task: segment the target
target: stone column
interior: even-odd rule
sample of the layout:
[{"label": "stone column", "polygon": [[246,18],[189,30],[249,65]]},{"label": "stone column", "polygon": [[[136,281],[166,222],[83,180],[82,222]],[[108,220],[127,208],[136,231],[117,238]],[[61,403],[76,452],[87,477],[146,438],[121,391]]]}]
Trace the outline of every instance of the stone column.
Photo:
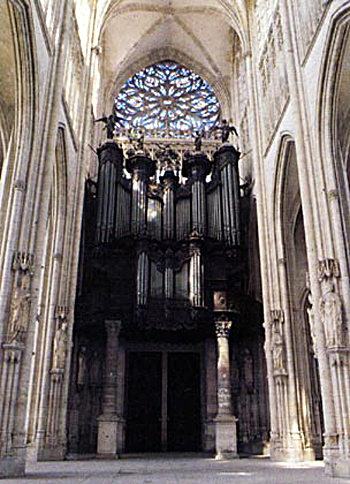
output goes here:
[{"label": "stone column", "polygon": [[103,394],[102,414],[99,418],[98,427],[98,439],[97,454],[101,457],[117,457],[117,430],[119,419],[116,409],[117,366],[117,362],[119,335],[121,327],[121,321],[111,320],[105,320],[107,336],[105,370]]},{"label": "stone column", "polygon": [[218,412],[215,419],[216,435],[216,459],[220,460],[238,457],[237,448],[236,417],[233,415],[230,378],[229,336],[232,323],[233,322],[223,318],[215,321],[215,327],[217,339],[218,354],[217,371],[217,382]]}]

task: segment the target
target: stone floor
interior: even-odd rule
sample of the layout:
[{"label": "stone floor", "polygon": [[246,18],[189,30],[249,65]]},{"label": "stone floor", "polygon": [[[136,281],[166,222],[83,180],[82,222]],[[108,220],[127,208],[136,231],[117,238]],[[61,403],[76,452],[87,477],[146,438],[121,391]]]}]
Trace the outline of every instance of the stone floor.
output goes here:
[{"label": "stone floor", "polygon": [[87,460],[73,461],[32,463],[28,464],[26,478],[2,479],[1,484],[37,483],[42,484],[113,484],[240,484],[291,484],[295,483],[302,484],[343,484],[350,483],[349,479],[330,478],[324,475],[324,466],[322,462],[297,463],[273,462],[266,458],[260,458],[241,459],[229,461],[219,461],[209,458],[181,456],[175,457],[129,457],[114,461]]}]

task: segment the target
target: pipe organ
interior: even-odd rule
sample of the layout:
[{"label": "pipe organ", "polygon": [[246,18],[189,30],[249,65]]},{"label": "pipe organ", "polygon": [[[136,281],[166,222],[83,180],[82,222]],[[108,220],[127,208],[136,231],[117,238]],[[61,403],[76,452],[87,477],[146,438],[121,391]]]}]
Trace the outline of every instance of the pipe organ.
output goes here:
[{"label": "pipe organ", "polygon": [[[239,153],[232,145],[216,143],[217,150],[184,151],[184,143],[171,142],[183,149],[181,156],[161,138],[157,139],[158,150],[149,151],[151,140],[128,149],[122,149],[111,139],[98,148],[99,169],[97,182],[89,181],[86,186],[79,285],[77,301],[73,359],[75,363],[70,392],[71,403],[70,448],[72,452],[102,452],[105,427],[116,436],[112,448],[119,452],[140,450],[140,443],[144,438],[143,450],[202,450],[223,453],[235,450],[235,414],[239,419],[237,444],[244,451],[261,451],[267,428],[266,386],[264,382],[263,343],[259,304],[247,295],[247,242],[249,238],[247,197],[240,198],[238,168]],[[117,395],[112,413],[102,397],[111,391],[109,380],[118,365],[112,395]],[[82,366],[78,356],[88,354],[85,378],[81,379]],[[143,416],[143,409],[153,409],[153,417]],[[95,377],[104,367],[105,379]],[[113,333],[108,330],[111,325],[120,328]],[[225,449],[226,442],[231,442],[233,449]],[[244,223],[241,237],[240,213]],[[252,392],[252,379],[257,392]],[[230,406],[231,416],[224,410]],[[188,411],[188,421],[182,422]],[[157,401],[148,402],[152,395]]]},{"label": "pipe organ", "polygon": [[[134,317],[139,323],[154,319],[156,313],[163,322],[167,317],[169,305],[176,304],[183,308],[200,310],[211,305],[205,286],[206,267],[210,262],[210,251],[214,249],[224,251],[234,248],[238,251],[240,240],[238,160],[240,153],[231,145],[223,145],[210,160],[206,153],[201,151],[187,152],[183,158],[181,170],[182,182],[179,181],[179,174],[166,158],[166,150],[162,152],[162,161],[152,158],[147,150],[129,150],[125,156],[115,142],[108,141],[98,150],[99,162],[96,232],[96,242],[100,249],[118,251],[127,245],[135,254],[131,263],[130,270],[134,278],[135,293],[131,306],[135,306]],[[196,311],[188,312],[192,318]],[[155,304],[158,310],[152,309]],[[220,278],[225,279],[227,274]]]}]

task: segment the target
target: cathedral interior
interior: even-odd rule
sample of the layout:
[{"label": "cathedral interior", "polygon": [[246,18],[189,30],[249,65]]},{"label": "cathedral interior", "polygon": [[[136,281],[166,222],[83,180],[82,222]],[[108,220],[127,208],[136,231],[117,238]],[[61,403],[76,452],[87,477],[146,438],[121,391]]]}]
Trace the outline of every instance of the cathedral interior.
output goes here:
[{"label": "cathedral interior", "polygon": [[253,456],[293,462],[324,460],[326,475],[350,478],[350,133],[349,129],[350,29],[350,3],[346,0],[142,0],[3,0],[0,4],[0,380],[0,477],[24,476],[26,462],[89,458],[113,459],[133,454],[200,453],[223,460]]}]

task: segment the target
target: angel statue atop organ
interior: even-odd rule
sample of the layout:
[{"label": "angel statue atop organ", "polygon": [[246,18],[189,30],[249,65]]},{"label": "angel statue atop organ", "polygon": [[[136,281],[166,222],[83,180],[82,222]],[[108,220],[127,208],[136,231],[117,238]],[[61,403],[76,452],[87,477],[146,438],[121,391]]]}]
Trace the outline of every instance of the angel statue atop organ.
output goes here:
[{"label": "angel statue atop organ", "polygon": [[203,129],[199,130],[197,130],[194,136],[195,140],[194,139],[195,149],[196,152],[200,152],[202,147],[202,141],[205,136],[205,133]]},{"label": "angel statue atop organ", "polygon": [[94,121],[95,123],[100,122],[104,122],[105,124],[104,128],[102,129],[107,131],[107,139],[113,139],[114,135],[115,127],[117,122],[123,120],[119,117],[115,115],[117,114],[112,113],[112,114],[108,116],[104,116]]},{"label": "angel statue atop organ", "polygon": [[233,125],[229,125],[226,119],[223,119],[222,122],[221,126],[217,126],[211,129],[211,131],[221,130],[221,139],[222,143],[224,143],[228,142],[230,134],[233,132],[237,137],[238,135],[237,129]]}]

